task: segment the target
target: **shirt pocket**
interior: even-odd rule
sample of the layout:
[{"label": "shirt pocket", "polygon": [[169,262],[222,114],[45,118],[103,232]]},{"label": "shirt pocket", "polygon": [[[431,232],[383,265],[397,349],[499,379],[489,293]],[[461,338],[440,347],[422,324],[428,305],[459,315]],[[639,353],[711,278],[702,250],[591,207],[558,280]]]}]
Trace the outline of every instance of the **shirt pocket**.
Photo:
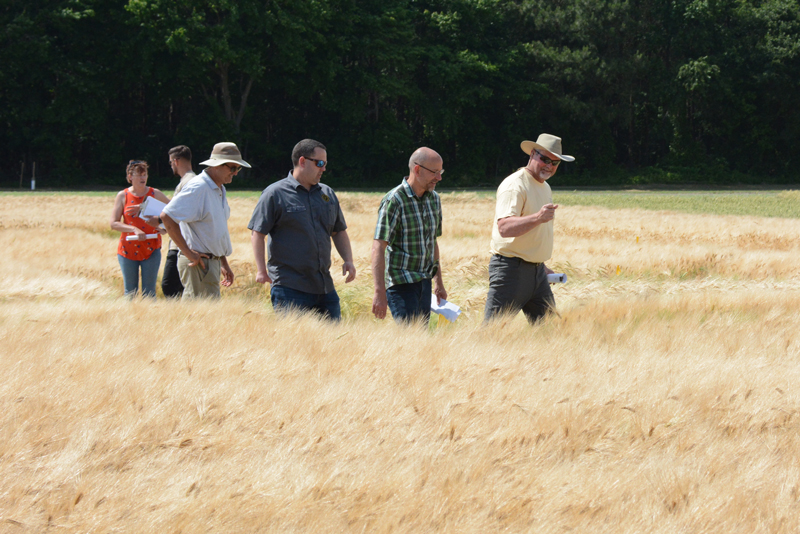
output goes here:
[{"label": "shirt pocket", "polygon": [[331,234],[336,220],[337,208],[333,203],[325,203],[318,209],[318,219],[322,227],[325,229],[327,234]]},{"label": "shirt pocket", "polygon": [[308,224],[308,207],[302,204],[289,204],[285,206],[284,213],[284,221],[291,227],[300,229],[305,228]]},{"label": "shirt pocket", "polygon": [[300,204],[288,204],[285,209],[286,213],[289,214],[293,214],[303,212],[307,210],[307,206]]}]

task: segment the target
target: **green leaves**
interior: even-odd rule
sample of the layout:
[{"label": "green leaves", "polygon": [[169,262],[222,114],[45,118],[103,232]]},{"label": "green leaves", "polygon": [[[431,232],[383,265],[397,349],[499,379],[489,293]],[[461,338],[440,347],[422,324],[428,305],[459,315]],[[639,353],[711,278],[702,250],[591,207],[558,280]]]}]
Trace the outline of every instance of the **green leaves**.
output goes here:
[{"label": "green leaves", "polygon": [[747,165],[746,154],[731,140],[750,138],[767,163],[760,170],[777,175],[793,173],[800,157],[800,91],[800,7],[797,0],[439,0],[7,0],[0,10],[0,154],[39,162],[38,168],[60,176],[59,180],[112,180],[114,165],[135,156],[161,160],[166,149],[176,144],[188,144],[201,153],[220,139],[237,141],[256,166],[237,182],[259,188],[286,171],[287,154],[298,139],[314,136],[327,144],[333,162],[326,176],[342,185],[395,184],[414,148],[427,144],[444,155],[450,185],[488,185],[525,162],[518,141],[546,132],[560,135],[580,161],[559,171],[559,181],[579,174],[611,175],[620,167],[636,168],[699,159],[713,161],[722,169]]}]

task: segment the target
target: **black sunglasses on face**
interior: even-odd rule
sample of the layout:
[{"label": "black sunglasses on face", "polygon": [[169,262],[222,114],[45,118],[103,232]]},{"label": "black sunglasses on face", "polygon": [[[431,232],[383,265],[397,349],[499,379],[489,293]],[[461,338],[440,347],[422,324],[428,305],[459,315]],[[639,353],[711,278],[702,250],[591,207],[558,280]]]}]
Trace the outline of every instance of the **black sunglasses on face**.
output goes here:
[{"label": "black sunglasses on face", "polygon": [[326,160],[314,159],[315,158],[305,157],[306,160],[314,161],[316,166],[316,167],[321,168],[326,166],[327,162]]},{"label": "black sunglasses on face", "polygon": [[242,168],[241,166],[233,166],[226,164],[224,165],[234,174],[238,173]]},{"label": "black sunglasses on face", "polygon": [[557,167],[561,161],[557,159],[554,160],[542,155],[542,153],[537,150],[533,149],[539,156],[539,157],[544,164],[549,165],[547,164]]}]

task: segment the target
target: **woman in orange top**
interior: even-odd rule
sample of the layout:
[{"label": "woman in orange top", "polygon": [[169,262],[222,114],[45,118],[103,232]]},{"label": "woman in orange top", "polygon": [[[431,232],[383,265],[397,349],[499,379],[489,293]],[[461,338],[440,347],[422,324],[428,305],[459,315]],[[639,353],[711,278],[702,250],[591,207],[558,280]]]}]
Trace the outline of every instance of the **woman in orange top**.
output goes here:
[{"label": "woman in orange top", "polygon": [[[164,229],[148,225],[139,217],[124,214],[124,207],[134,204],[141,204],[147,196],[152,196],[166,204],[170,201],[160,190],[147,186],[148,172],[148,165],[145,161],[131,160],[127,167],[127,180],[131,186],[119,192],[115,200],[110,222],[111,229],[122,232],[118,246],[118,258],[123,276],[126,296],[133,298],[138,291],[139,273],[141,269],[142,289],[143,296],[155,297],[157,277],[161,258],[161,234],[166,233]],[[127,236],[134,236],[133,240],[127,240]]]}]

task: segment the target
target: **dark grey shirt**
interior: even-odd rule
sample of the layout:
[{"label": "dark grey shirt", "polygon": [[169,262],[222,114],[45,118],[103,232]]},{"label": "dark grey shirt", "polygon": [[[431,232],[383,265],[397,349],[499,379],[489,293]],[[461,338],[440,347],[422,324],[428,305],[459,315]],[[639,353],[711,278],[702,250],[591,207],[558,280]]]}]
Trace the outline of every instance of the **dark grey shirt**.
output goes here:
[{"label": "dark grey shirt", "polygon": [[335,289],[330,273],[331,257],[331,234],[347,228],[338,200],[333,190],[325,184],[314,185],[308,192],[290,173],[286,178],[270,185],[263,192],[255,208],[247,228],[268,235],[268,273],[274,284],[313,294],[327,294]]}]

